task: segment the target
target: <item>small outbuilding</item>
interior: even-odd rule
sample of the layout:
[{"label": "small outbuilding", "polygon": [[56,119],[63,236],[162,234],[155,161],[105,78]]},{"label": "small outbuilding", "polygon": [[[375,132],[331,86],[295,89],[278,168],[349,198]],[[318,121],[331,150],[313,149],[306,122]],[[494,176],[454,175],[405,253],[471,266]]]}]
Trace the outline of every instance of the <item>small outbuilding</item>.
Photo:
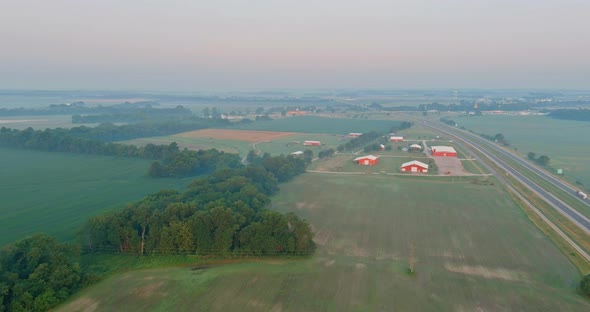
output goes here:
[{"label": "small outbuilding", "polygon": [[373,155],[366,155],[368,156],[363,156],[355,158],[353,161],[358,163],[360,165],[367,165],[372,166],[377,164],[378,162],[378,157]]},{"label": "small outbuilding", "polygon": [[391,136],[390,139],[391,142],[403,142],[404,140],[403,136]]},{"label": "small outbuilding", "polygon": [[431,148],[433,157],[434,156],[453,157],[457,157],[457,153],[456,151],[453,147],[447,146],[432,146]]},{"label": "small outbuilding", "polygon": [[361,136],[363,134],[361,133],[349,133],[348,136],[350,138],[356,138]]},{"label": "small outbuilding", "polygon": [[414,160],[414,161],[407,162],[403,164],[402,164],[400,168],[401,172],[410,172],[423,173],[427,173],[429,165],[421,162],[419,161]]},{"label": "small outbuilding", "polygon": [[302,151],[294,151],[296,152],[292,152],[291,155],[296,155],[294,156],[302,155],[305,153]]},{"label": "small outbuilding", "polygon": [[303,145],[306,146],[319,146],[321,145],[320,141],[304,141]]}]

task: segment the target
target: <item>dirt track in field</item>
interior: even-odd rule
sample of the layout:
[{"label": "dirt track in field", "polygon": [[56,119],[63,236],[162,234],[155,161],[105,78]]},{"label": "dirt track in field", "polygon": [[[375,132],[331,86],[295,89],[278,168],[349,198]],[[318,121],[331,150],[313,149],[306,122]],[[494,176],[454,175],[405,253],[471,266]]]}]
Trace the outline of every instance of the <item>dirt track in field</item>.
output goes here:
[{"label": "dirt track in field", "polygon": [[250,142],[260,142],[269,141],[293,135],[296,133],[290,132],[260,131],[242,130],[213,129],[202,129],[204,130],[199,130],[182,133],[174,135],[178,137],[199,138],[210,138],[217,139],[236,140]]}]

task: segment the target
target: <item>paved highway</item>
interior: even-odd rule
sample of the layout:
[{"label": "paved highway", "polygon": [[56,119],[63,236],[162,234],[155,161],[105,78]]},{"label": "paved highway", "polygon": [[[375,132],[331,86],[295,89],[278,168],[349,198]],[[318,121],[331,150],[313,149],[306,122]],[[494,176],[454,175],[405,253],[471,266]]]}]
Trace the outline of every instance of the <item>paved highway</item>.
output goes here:
[{"label": "paved highway", "polygon": [[578,189],[574,188],[568,184],[559,179],[554,177],[550,174],[543,170],[531,164],[527,161],[513,154],[490,142],[488,142],[469,132],[464,133],[477,140],[481,143],[483,143],[523,166],[532,171],[547,181],[553,184],[571,196],[584,203],[590,207],[590,197],[584,200],[576,194]]},{"label": "paved highway", "polygon": [[512,175],[527,187],[536,193],[547,202],[565,216],[567,217],[585,231],[590,234],[590,219],[589,219],[544,189],[527,178],[517,170],[513,168],[498,157],[486,151],[481,144],[472,138],[468,138],[464,133],[459,134],[458,131],[449,131],[446,129],[447,125],[434,125],[430,123],[424,123],[425,126],[429,127],[452,136],[474,147],[493,161],[504,170]]}]

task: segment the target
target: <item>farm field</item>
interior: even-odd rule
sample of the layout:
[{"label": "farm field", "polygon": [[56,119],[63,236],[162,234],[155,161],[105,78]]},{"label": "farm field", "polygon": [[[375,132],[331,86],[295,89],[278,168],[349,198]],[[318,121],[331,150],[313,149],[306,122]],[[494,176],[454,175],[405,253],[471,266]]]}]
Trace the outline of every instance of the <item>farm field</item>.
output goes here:
[{"label": "farm field", "polygon": [[[319,151],[330,148],[335,148],[343,142],[341,136],[330,134],[308,133],[286,133],[289,135],[281,136],[279,131],[274,134],[275,139],[270,138],[264,139],[269,141],[253,142],[250,140],[238,140],[240,131],[230,130],[236,135],[236,139],[224,139],[204,136],[202,137],[188,137],[185,133],[171,136],[153,137],[144,138],[122,141],[120,143],[142,146],[150,143],[155,144],[169,144],[173,142],[177,142],[180,148],[186,148],[194,150],[215,148],[222,151],[230,153],[237,153],[244,156],[251,150],[255,150],[259,153],[263,153],[267,152],[272,155],[287,154],[300,150],[311,149],[316,156]],[[318,140],[322,142],[322,146],[305,146],[301,143],[306,140]]]},{"label": "farm field", "polygon": [[[164,268],[127,272],[107,279],[85,290],[57,311],[81,311],[87,308],[97,311],[123,310],[128,311],[162,311],[179,310],[202,311],[508,311],[518,310],[539,311],[588,311],[590,302],[574,293],[580,274],[568,260],[527,218],[500,186],[440,182],[369,175],[349,176],[308,173],[282,186],[279,194],[273,198],[272,209],[284,212],[292,211],[308,219],[314,228],[318,249],[313,257],[301,261],[285,260],[271,260],[214,266]],[[416,274],[407,272],[410,245],[414,245]]]},{"label": "farm field", "polygon": [[0,128],[3,127],[21,130],[31,127],[34,129],[38,129],[42,130],[48,128],[70,128],[80,126],[94,127],[98,124],[73,124],[71,115],[43,115],[41,116],[37,115],[35,116],[0,116]]},{"label": "farm field", "polygon": [[586,187],[590,186],[590,158],[588,154],[590,143],[590,123],[578,121],[557,120],[544,116],[478,116],[476,117],[450,117],[460,125],[479,133],[493,134],[502,133],[511,144],[518,149],[518,153],[524,156],[529,152],[533,152],[539,155],[548,155],[551,159],[551,167],[564,169],[565,178],[572,182],[581,181]]},{"label": "farm field", "polygon": [[84,223],[88,217],[110,209],[121,207],[127,203],[142,199],[145,195],[164,189],[182,189],[191,181],[187,179],[159,179],[147,178],[146,173],[151,162],[147,160],[118,158],[111,157],[27,151],[8,149],[0,149],[2,160],[0,164],[0,192],[2,200],[0,207],[0,246],[22,238],[33,233],[44,232],[66,241],[74,238],[78,227]]},{"label": "farm field", "polygon": [[181,149],[186,148],[191,150],[210,149],[215,148],[215,149],[229,153],[234,153],[242,155],[246,155],[252,148],[252,144],[251,142],[236,140],[226,140],[202,137],[198,138],[192,137],[180,137],[172,135],[174,136],[165,136],[141,138],[123,141],[119,141],[119,143],[136,145],[137,146],[144,146],[148,144],[163,144],[167,145],[175,141]]},{"label": "farm field", "polygon": [[343,118],[330,118],[314,116],[297,116],[295,117],[289,117],[262,122],[258,122],[247,124],[239,124],[232,127],[232,129],[270,131],[298,132],[301,133],[320,133],[345,135],[351,132],[359,132],[361,133],[373,131],[388,133],[392,127],[400,124],[400,121],[384,120],[345,119]]},{"label": "farm field", "polygon": [[290,136],[294,134],[290,132],[263,131],[241,130],[214,129],[201,129],[203,130],[198,130],[181,133],[174,135],[175,137],[188,138],[207,138],[231,140],[237,140],[251,142],[271,141],[277,139]]}]

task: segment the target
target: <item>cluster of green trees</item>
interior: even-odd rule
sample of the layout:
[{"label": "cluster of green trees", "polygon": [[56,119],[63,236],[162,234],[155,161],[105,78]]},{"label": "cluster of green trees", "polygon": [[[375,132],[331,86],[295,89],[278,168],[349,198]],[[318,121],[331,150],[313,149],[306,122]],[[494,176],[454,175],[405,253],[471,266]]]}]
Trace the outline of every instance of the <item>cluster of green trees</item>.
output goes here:
[{"label": "cluster of green trees", "polygon": [[139,108],[130,112],[126,111],[125,112],[109,113],[86,115],[82,115],[78,114],[72,115],[72,123],[111,123],[122,122],[129,123],[152,121],[167,119],[173,119],[175,120],[188,117],[192,115],[191,110],[180,105],[173,108],[152,108],[154,107]]},{"label": "cluster of green trees", "polygon": [[444,117],[440,119],[440,121],[448,125],[455,127],[458,124],[455,121],[447,118],[445,118]]},{"label": "cluster of green trees", "polygon": [[308,165],[311,161],[313,154],[306,151],[304,153],[304,157],[300,157],[292,155],[287,156],[283,155],[272,157],[269,153],[265,153],[261,156],[257,155],[254,151],[250,151],[247,155],[246,160],[250,165],[262,167],[269,172],[280,182],[285,182],[290,180],[296,176],[305,172],[307,163]]},{"label": "cluster of green trees", "polygon": [[60,243],[53,238],[42,234],[38,234],[6,246],[0,251],[0,311],[46,311],[65,300],[71,295],[89,282],[91,281],[79,265],[80,248],[75,245]]},{"label": "cluster of green trees", "polygon": [[382,135],[376,131],[372,131],[367,133],[364,133],[358,137],[354,138],[347,142],[338,146],[337,149],[338,152],[348,151],[352,151],[363,147],[374,141]]},{"label": "cluster of green trees", "polygon": [[530,153],[527,153],[527,158],[532,161],[542,166],[546,166],[549,165],[550,161],[550,159],[549,157],[545,155],[541,155],[537,157],[536,153],[532,152],[528,152]]},{"label": "cluster of green trees", "polygon": [[494,135],[480,134],[480,136],[491,141],[499,143],[503,145],[504,146],[510,146],[510,142],[506,139],[502,133],[498,133]]},{"label": "cluster of green trees", "polygon": [[329,149],[323,150],[318,153],[318,158],[324,158],[329,157],[335,154],[335,150],[331,148]]},{"label": "cluster of green trees", "polygon": [[590,297],[590,274],[584,276],[580,282],[578,290],[585,296]]},{"label": "cluster of green trees", "polygon": [[414,124],[413,122],[405,121],[396,126],[392,127],[390,130],[391,133],[395,133],[399,131],[411,128]]},{"label": "cluster of green trees", "polygon": [[91,218],[84,229],[86,250],[92,252],[111,252],[131,253],[142,255],[164,255],[171,254],[228,255],[232,253],[255,255],[308,255],[314,250],[313,235],[307,222],[292,214],[285,215],[277,212],[263,209],[269,202],[269,196],[278,190],[278,181],[270,171],[258,166],[249,166],[241,169],[229,169],[219,170],[208,177],[195,180],[184,193],[173,191],[164,191],[151,195],[136,203],[129,205],[122,210]]},{"label": "cluster of green trees", "polygon": [[555,110],[550,112],[547,116],[557,119],[561,119],[581,121],[590,121],[590,109],[558,109],[560,110]]},{"label": "cluster of green trees", "polygon": [[392,150],[392,146],[390,145],[386,145],[385,143],[387,142],[383,142],[381,143],[375,143],[365,146],[363,150],[366,154],[367,153],[374,151],[378,151],[382,149],[381,145],[384,145],[384,150],[388,151]]},{"label": "cluster of green trees", "polygon": [[226,153],[215,149],[194,151],[190,150],[179,150],[175,142],[168,145],[157,145],[149,144],[144,147],[142,151],[151,150],[151,146],[156,153],[150,154],[152,159],[161,159],[162,163],[158,161],[153,162],[148,171],[148,175],[152,177],[177,177],[190,176],[208,173],[218,169],[227,168],[240,168],[242,165],[238,154]]}]

